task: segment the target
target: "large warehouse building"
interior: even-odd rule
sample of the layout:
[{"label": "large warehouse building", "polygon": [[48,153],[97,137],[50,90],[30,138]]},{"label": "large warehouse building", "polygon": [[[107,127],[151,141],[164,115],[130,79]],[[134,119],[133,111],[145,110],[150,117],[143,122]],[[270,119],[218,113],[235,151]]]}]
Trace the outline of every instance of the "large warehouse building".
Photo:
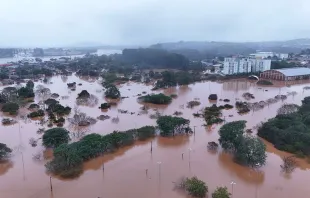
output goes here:
[{"label": "large warehouse building", "polygon": [[268,70],[261,73],[260,76],[260,77],[265,79],[280,80],[284,81],[291,80],[296,80],[309,79],[310,77],[310,69],[308,68],[297,67],[295,68],[277,69]]}]

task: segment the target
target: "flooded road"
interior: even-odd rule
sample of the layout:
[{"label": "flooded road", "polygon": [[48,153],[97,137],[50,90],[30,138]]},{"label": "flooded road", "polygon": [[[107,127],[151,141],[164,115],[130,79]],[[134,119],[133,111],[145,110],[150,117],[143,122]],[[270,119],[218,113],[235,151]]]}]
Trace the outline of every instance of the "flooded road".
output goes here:
[{"label": "flooded road", "polygon": [[[282,164],[281,156],[288,154],[277,150],[267,143],[267,164],[257,172],[234,163],[229,155],[221,152],[215,153],[207,151],[207,142],[212,141],[218,141],[218,130],[221,125],[215,125],[210,128],[202,126],[205,122],[200,118],[195,118],[192,114],[209,105],[208,94],[217,94],[220,99],[230,99],[229,104],[235,105],[236,99],[244,100],[241,95],[245,92],[253,93],[255,98],[249,102],[257,102],[271,98],[279,94],[285,94],[290,91],[295,91],[299,94],[288,96],[287,100],[281,101],[263,109],[240,116],[235,109],[223,110],[223,117],[227,122],[237,120],[247,120],[247,128],[252,128],[259,123],[275,116],[278,108],[285,103],[295,103],[300,105],[303,98],[310,95],[310,91],[303,91],[304,84],[298,84],[287,86],[279,84],[273,87],[258,87],[253,83],[243,80],[218,83],[214,82],[202,82],[184,87],[172,88],[155,92],[153,93],[178,94],[169,106],[149,106],[148,114],[141,114],[140,109],[143,105],[137,102],[137,95],[143,92],[151,93],[151,86],[135,83],[124,84],[119,86],[122,96],[129,97],[120,101],[117,106],[111,108],[107,112],[103,112],[98,108],[105,100],[101,85],[94,79],[80,79],[73,75],[68,77],[56,76],[50,79],[51,84],[44,85],[51,89],[52,93],[57,93],[61,96],[69,96],[68,100],[59,98],[61,105],[68,105],[73,108],[76,104],[76,96],[84,89],[98,98],[98,103],[95,107],[79,106],[80,111],[95,118],[103,114],[112,117],[119,117],[119,123],[113,123],[111,119],[103,121],[98,120],[96,124],[89,127],[84,133],[94,133],[107,134],[115,130],[125,130],[148,125],[156,125],[156,120],[150,119],[149,115],[155,113],[155,107],[161,114],[171,115],[176,111],[181,111],[183,117],[191,120],[191,127],[195,129],[195,135],[176,137],[172,139],[159,137],[143,142],[138,142],[133,146],[120,149],[116,153],[103,156],[89,161],[84,164],[84,173],[78,178],[74,180],[62,180],[58,178],[52,178],[53,194],[50,190],[50,177],[45,171],[45,160],[34,160],[34,156],[48,156],[51,152],[45,152],[41,142],[34,148],[29,145],[29,139],[42,137],[36,133],[38,128],[42,128],[37,122],[20,120],[17,124],[10,126],[0,126],[0,142],[4,143],[14,150],[11,161],[0,165],[0,197],[7,198],[99,198],[120,198],[125,197],[132,198],[143,197],[154,198],[163,197],[176,198],[187,197],[186,194],[173,190],[173,182],[183,176],[196,176],[205,181],[209,188],[209,192],[213,192],[217,186],[227,186],[230,192],[232,191],[231,180],[236,183],[233,187],[233,198],[289,198],[293,197],[304,198],[309,197],[310,191],[307,185],[310,181],[310,164],[304,161],[299,161],[299,167],[290,175],[281,174],[280,164]],[[192,109],[186,108],[186,103],[197,98],[202,104]],[[82,83],[82,86],[77,86],[75,91],[70,91],[65,84],[70,82]],[[118,109],[128,110],[136,113],[132,115],[119,113]],[[227,104],[218,100],[217,105]],[[73,140],[77,140],[79,135],[72,136]],[[69,128],[67,120],[65,127]],[[104,173],[102,168],[104,163]]]}]

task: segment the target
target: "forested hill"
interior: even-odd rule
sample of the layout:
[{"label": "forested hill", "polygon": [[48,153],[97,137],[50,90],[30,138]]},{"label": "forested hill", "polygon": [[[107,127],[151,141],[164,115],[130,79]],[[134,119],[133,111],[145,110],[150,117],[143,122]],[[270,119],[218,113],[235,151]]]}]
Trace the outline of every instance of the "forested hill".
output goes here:
[{"label": "forested hill", "polygon": [[214,56],[225,56],[235,54],[242,54],[247,55],[254,52],[259,51],[270,51],[282,53],[299,53],[303,49],[310,47],[310,39],[294,39],[296,40],[280,41],[254,42],[239,42],[241,43],[235,42],[210,42],[204,41],[206,42],[192,41],[185,41],[165,43],[160,43],[150,46],[150,48],[158,49],[162,49],[182,54],[190,58],[195,58],[195,56],[202,57],[204,58],[209,55]]}]

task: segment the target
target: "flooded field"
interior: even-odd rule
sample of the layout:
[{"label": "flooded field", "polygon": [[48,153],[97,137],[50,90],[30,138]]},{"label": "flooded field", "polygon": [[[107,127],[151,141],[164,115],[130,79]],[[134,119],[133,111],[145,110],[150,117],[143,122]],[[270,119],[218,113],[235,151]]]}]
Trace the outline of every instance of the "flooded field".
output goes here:
[{"label": "flooded field", "polygon": [[[91,160],[84,164],[84,173],[78,178],[74,180],[64,180],[52,177],[53,194],[50,189],[50,177],[45,171],[45,160],[35,160],[34,156],[43,156],[47,158],[51,156],[51,152],[44,149],[40,141],[37,147],[31,147],[28,142],[30,138],[37,138],[41,137],[35,132],[41,127],[37,121],[21,120],[16,124],[11,126],[0,126],[0,140],[14,150],[11,161],[0,165],[0,198],[99,198],[119,198],[123,197],[134,198],[144,197],[151,198],[176,198],[187,197],[186,194],[173,190],[174,182],[182,176],[197,176],[206,182],[211,193],[217,186],[227,186],[230,192],[232,191],[231,181],[236,183],[233,187],[233,198],[289,198],[293,197],[304,198],[309,197],[310,190],[307,186],[310,181],[310,164],[304,161],[298,161],[299,167],[290,175],[281,174],[280,164],[282,164],[281,156],[289,154],[277,150],[267,143],[267,164],[257,172],[234,163],[229,155],[221,152],[215,153],[207,151],[207,142],[212,141],[218,141],[218,130],[221,125],[215,125],[210,128],[202,126],[206,122],[201,118],[195,118],[192,114],[209,105],[208,94],[217,94],[220,99],[230,99],[229,104],[234,105],[237,98],[243,101],[242,94],[248,91],[256,96],[250,102],[257,102],[296,90],[297,95],[290,95],[286,100],[271,104],[263,109],[240,116],[235,109],[229,110],[223,110],[223,117],[227,122],[237,120],[247,120],[247,128],[252,128],[261,122],[275,116],[278,108],[285,103],[294,103],[300,105],[303,98],[310,95],[310,91],[302,90],[308,82],[288,86],[280,83],[273,87],[257,87],[255,83],[243,80],[224,82],[203,82],[183,87],[172,88],[155,92],[162,92],[166,94],[178,94],[169,106],[159,106],[149,105],[148,114],[142,114],[140,108],[144,105],[137,102],[137,95],[143,92],[151,93],[151,86],[135,83],[124,84],[119,86],[122,96],[127,97],[106,112],[103,112],[98,108],[105,100],[101,85],[94,79],[80,79],[74,75],[67,77],[56,76],[50,79],[51,84],[45,84],[53,93],[57,93],[61,96],[69,96],[68,100],[59,98],[61,104],[75,108],[77,94],[84,90],[98,97],[98,104],[93,107],[79,106],[80,111],[95,118],[102,114],[120,118],[118,123],[113,123],[110,119],[98,122],[82,132],[91,133],[107,134],[115,130],[125,130],[148,125],[156,125],[156,120],[149,117],[157,109],[162,115],[171,115],[176,111],[181,111],[184,118],[190,119],[192,128],[195,128],[195,135],[170,138],[159,137],[143,142],[139,142],[132,146],[121,149],[114,153]],[[186,103],[197,98],[202,104],[192,109],[186,108]],[[76,91],[70,91],[65,84],[70,82],[83,83],[76,87]],[[79,134],[70,129],[66,120],[66,127],[71,131],[73,141],[78,139]],[[125,114],[119,113],[118,109],[127,110],[136,114]],[[28,114],[27,110],[21,110],[19,114]],[[226,104],[218,100],[217,105]],[[104,172],[102,169],[104,163]]]}]

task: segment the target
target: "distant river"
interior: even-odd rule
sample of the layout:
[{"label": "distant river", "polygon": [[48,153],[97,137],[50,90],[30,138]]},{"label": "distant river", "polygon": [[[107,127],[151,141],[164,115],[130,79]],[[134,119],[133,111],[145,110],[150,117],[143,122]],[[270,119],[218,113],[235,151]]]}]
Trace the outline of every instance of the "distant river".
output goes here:
[{"label": "distant river", "polygon": [[[7,58],[0,58],[0,64],[4,64],[10,62],[14,62],[25,59],[32,59],[36,58],[34,57],[29,56],[31,57],[17,56],[19,57]],[[98,49],[96,53],[94,54],[100,55],[98,56],[105,54],[105,55],[109,55],[117,53],[119,54],[122,53],[122,50],[112,50],[102,49]],[[47,56],[40,58],[45,61],[52,59],[50,58],[55,58],[57,59],[61,57],[69,57],[73,58],[78,57],[82,57],[85,55],[74,55],[70,56]]]}]

